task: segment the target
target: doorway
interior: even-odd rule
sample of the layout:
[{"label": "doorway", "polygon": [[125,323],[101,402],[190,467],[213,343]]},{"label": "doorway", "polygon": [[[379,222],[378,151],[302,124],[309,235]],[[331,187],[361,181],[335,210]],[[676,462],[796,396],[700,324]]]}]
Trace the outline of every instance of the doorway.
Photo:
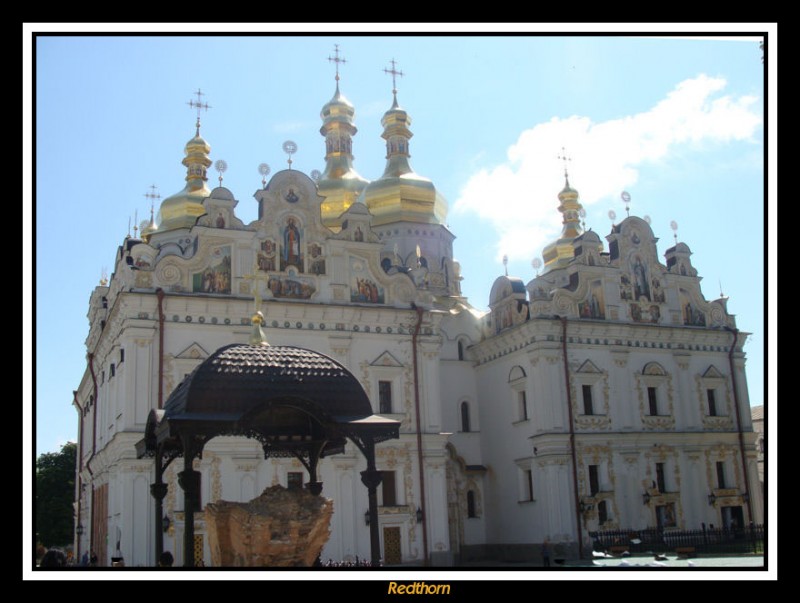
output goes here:
[{"label": "doorway", "polygon": [[400,531],[400,527],[383,527],[384,553],[384,564],[391,565],[400,564],[402,559],[401,550]]}]

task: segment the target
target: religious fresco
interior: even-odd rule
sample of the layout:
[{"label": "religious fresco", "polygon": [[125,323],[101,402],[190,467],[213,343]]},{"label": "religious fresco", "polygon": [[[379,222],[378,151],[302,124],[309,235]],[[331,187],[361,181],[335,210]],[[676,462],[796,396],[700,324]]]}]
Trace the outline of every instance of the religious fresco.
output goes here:
[{"label": "religious fresco", "polygon": [[541,299],[545,300],[549,299],[549,295],[546,289],[543,286],[539,285],[533,289],[531,293],[532,299]]},{"label": "religious fresco", "polygon": [[193,274],[192,292],[209,293],[229,294],[231,290],[231,246],[214,247],[211,251],[211,256],[208,266],[202,271]]},{"label": "religious fresco", "polygon": [[274,298],[299,299],[308,299],[315,293],[316,289],[313,279],[289,275],[291,276],[275,276],[270,278],[268,282],[268,287]]},{"label": "religious fresco", "polygon": [[215,222],[216,229],[217,228],[225,228],[225,219],[222,214],[221,212],[218,212]]},{"label": "religious fresco", "polygon": [[308,250],[310,259],[309,273],[317,275],[322,275],[326,273],[326,260],[323,254],[323,250],[322,246],[316,243],[313,243],[308,246]]},{"label": "religious fresco", "polygon": [[629,306],[631,319],[635,322],[642,323],[658,323],[661,318],[660,307],[655,304],[639,303],[630,301]]},{"label": "religious fresco", "polygon": [[647,268],[645,264],[642,260],[641,256],[636,255],[631,263],[631,271],[633,278],[633,299],[641,302],[643,297],[646,300],[651,300],[650,291],[650,284],[648,279]]},{"label": "religious fresco", "polygon": [[294,190],[294,188],[290,187],[286,193],[284,194],[284,198],[287,202],[292,203],[296,203],[299,199],[299,197]]},{"label": "religious fresco", "polygon": [[364,261],[356,258],[350,258],[350,270],[351,278],[350,282],[351,290],[351,301],[359,303],[376,303],[381,304],[385,303],[385,296],[383,287],[376,284],[368,271]]},{"label": "religious fresco", "polygon": [[147,256],[141,256],[135,259],[134,264],[136,268],[148,270],[152,268],[151,261]]},{"label": "religious fresco", "polygon": [[260,243],[260,248],[257,254],[257,259],[258,269],[265,272],[271,272],[276,270],[276,255],[277,247],[274,241],[268,239]]},{"label": "religious fresco", "polygon": [[605,319],[605,308],[602,284],[602,280],[595,280],[590,283],[588,296],[583,302],[579,303],[579,314],[581,318]]},{"label": "religious fresco", "polygon": [[706,326],[706,318],[704,313],[697,309],[697,307],[691,303],[688,292],[680,288],[680,299],[683,318],[683,324],[689,326]]},{"label": "religious fresco", "polygon": [[304,257],[302,243],[303,231],[298,225],[298,220],[290,215],[287,219],[282,232],[282,240],[280,266],[280,271],[286,271],[289,266],[295,267],[298,272],[304,272]]},{"label": "religious fresco", "polygon": [[657,278],[653,277],[651,281],[651,285],[652,301],[658,303],[665,303],[665,294],[660,282]]},{"label": "religious fresco", "polygon": [[620,299],[624,301],[629,301],[633,299],[633,289],[630,275],[624,273],[620,275],[620,284],[619,291]]}]

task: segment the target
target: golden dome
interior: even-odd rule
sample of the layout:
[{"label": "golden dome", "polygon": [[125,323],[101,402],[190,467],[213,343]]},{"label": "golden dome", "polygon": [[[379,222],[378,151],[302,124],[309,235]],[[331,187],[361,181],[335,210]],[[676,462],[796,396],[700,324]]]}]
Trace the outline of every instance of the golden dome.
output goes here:
[{"label": "golden dome", "polygon": [[358,131],[353,122],[355,112],[353,106],[340,92],[337,79],[336,90],[332,99],[322,107],[321,116],[323,124],[319,131],[326,139],[326,167],[318,183],[318,193],[325,198],[321,205],[321,216],[323,224],[337,232],[341,227],[340,216],[355,202],[369,181],[358,174],[353,167],[352,137]]},{"label": "golden dome", "polygon": [[191,228],[199,217],[206,213],[202,201],[210,195],[210,191],[207,185],[207,169],[212,163],[208,155],[211,149],[209,144],[200,136],[199,129],[200,125],[198,119],[196,135],[186,143],[184,151],[185,156],[181,163],[187,168],[186,185],[183,190],[165,199],[160,205],[158,233],[181,228]]},{"label": "golden dome", "polygon": [[400,107],[395,93],[392,106],[384,115],[381,122],[384,128],[382,136],[387,142],[387,161],[384,174],[365,188],[361,198],[373,215],[373,226],[402,221],[435,224],[444,224],[447,212],[447,202],[430,180],[415,173],[409,163],[409,141],[413,134],[409,128],[411,120],[406,111]]},{"label": "golden dome", "polygon": [[543,250],[544,268],[544,273],[556,268],[564,267],[574,256],[573,240],[581,234],[580,217],[581,204],[580,204],[578,191],[570,187],[568,179],[565,174],[565,186],[558,195],[560,202],[558,209],[563,215],[563,226],[561,236],[558,240],[547,245]]}]

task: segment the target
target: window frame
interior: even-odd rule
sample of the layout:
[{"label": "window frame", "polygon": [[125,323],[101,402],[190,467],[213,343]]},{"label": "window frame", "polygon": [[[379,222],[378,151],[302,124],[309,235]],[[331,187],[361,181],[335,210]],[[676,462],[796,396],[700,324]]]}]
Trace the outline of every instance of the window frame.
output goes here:
[{"label": "window frame", "polygon": [[460,413],[461,431],[463,433],[472,433],[470,406],[468,400],[462,400],[459,406]]}]

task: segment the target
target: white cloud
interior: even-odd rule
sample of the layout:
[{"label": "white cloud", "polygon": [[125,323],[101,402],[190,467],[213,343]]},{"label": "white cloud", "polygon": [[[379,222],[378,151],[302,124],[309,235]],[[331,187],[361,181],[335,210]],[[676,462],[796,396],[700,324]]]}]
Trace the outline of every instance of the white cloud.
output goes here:
[{"label": "white cloud", "polygon": [[636,184],[641,165],[665,160],[681,145],[750,139],[762,121],[755,109],[756,97],[720,95],[727,83],[724,79],[702,75],[680,83],[662,100],[646,112],[598,123],[587,117],[554,118],[524,131],[508,150],[508,161],[492,169],[481,169],[470,178],[454,205],[454,212],[472,213],[491,224],[499,239],[496,252],[498,258],[506,253],[515,258],[531,258],[537,255],[544,244],[554,239],[560,229],[561,217],[557,210],[557,193],[563,186],[563,163],[556,157],[563,146],[574,160],[569,165],[571,184],[580,191],[581,202],[586,206],[612,198],[617,199],[620,192]]}]

